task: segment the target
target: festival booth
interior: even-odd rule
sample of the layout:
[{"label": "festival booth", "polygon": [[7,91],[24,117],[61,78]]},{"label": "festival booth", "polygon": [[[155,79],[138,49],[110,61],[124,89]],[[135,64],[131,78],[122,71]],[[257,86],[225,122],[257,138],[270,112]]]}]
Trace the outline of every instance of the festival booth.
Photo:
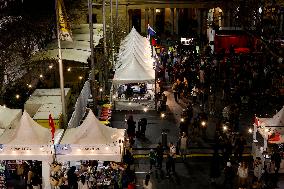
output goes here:
[{"label": "festival booth", "polygon": [[114,109],[123,110],[129,110],[138,109],[142,110],[146,107],[150,109],[154,109],[153,104],[154,97],[155,91],[153,84],[155,81],[155,76],[154,63],[155,61],[152,57],[151,47],[149,42],[146,38],[141,36],[133,27],[132,30],[121,44],[120,51],[118,57],[118,61],[116,62],[114,78],[113,79],[113,89],[112,87]]},{"label": "festival booth", "polygon": [[11,109],[0,105],[0,136],[2,135],[5,130],[5,129],[9,128],[13,128],[17,125],[18,125],[22,114],[22,110],[20,109]]},{"label": "festival booth", "polygon": [[[54,148],[52,142],[52,135],[50,130],[41,126],[32,119],[28,113],[24,111],[19,123],[15,128],[7,128],[4,132],[0,137],[0,145],[1,143],[0,152],[0,160],[2,161],[6,160],[7,164],[8,171],[15,172],[17,165],[22,164],[22,162],[28,160],[32,160],[41,161],[42,169],[42,188],[46,189],[50,188],[49,180],[50,172],[50,164],[53,160]],[[57,130],[55,133],[55,143],[57,143],[63,132],[63,130]]]},{"label": "festival booth", "polygon": [[[255,120],[253,134],[253,152],[254,160],[256,157],[260,157],[264,160],[270,158],[272,149],[270,148],[274,145],[278,145],[278,148],[280,151],[283,159],[283,155],[284,133],[284,106],[282,109],[271,118],[260,118],[256,117]],[[284,161],[282,161],[281,166],[280,172],[284,173]],[[258,141],[259,138],[264,141]]]},{"label": "festival booth", "polygon": [[[104,174],[104,181],[106,178],[108,173],[109,175],[110,167],[104,166],[104,162],[121,162],[123,154],[125,129],[120,129],[112,128],[104,125],[100,123],[91,110],[89,110],[88,115],[80,126],[75,128],[70,128],[66,130],[60,144],[56,145],[56,157],[57,161],[62,163],[62,171],[71,169],[69,167],[75,166],[77,170],[84,171],[88,174],[87,178],[96,177],[95,181],[96,180],[102,179]],[[87,165],[90,166],[94,161],[98,162],[95,169],[86,171],[83,167]],[[106,185],[110,185],[110,177],[108,181],[100,184]]]}]

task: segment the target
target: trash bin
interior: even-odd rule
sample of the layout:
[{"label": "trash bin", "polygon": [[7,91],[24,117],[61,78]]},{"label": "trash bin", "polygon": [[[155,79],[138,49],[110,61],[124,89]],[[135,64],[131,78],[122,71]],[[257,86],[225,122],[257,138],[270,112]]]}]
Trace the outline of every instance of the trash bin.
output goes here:
[{"label": "trash bin", "polygon": [[162,133],[162,146],[165,148],[167,148],[167,132],[166,131],[162,131],[161,135]]}]

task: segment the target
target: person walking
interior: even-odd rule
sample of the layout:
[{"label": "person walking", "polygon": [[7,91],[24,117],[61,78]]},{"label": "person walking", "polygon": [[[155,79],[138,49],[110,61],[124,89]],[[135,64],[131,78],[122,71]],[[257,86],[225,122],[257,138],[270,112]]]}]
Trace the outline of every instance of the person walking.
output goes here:
[{"label": "person walking", "polygon": [[150,180],[150,176],[148,173],[143,181],[143,189],[152,189],[152,182]]},{"label": "person walking", "polygon": [[224,177],[225,175],[224,182],[224,188],[227,189],[233,189],[233,183],[235,175],[235,173],[232,167],[231,162],[227,162],[226,167],[224,169]]},{"label": "person walking", "polygon": [[248,168],[245,163],[246,162],[241,162],[239,167],[238,168],[237,174],[238,176],[239,189],[245,189],[247,186],[248,172]]}]

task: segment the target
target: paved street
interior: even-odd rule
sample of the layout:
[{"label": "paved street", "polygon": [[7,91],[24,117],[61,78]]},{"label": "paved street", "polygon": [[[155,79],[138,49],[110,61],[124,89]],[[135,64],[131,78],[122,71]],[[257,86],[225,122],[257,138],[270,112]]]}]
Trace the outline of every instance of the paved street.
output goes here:
[{"label": "paved street", "polygon": [[[133,115],[136,122],[140,119],[145,117],[148,121],[148,124],[146,132],[146,139],[136,139],[133,152],[136,158],[135,163],[135,170],[137,178],[137,185],[141,187],[142,182],[145,176],[150,170],[150,164],[147,155],[149,152],[150,148],[155,148],[158,142],[162,142],[161,133],[164,129],[168,130],[168,142],[171,141],[176,142],[178,138],[180,115],[186,104],[185,100],[176,103],[170,88],[168,86],[168,91],[164,92],[167,96],[167,110],[165,119],[161,118],[160,114],[155,111],[150,111],[146,112],[140,111],[116,111],[113,113],[112,122],[113,126],[119,128],[127,128],[125,118],[127,119],[130,114]],[[165,170],[165,160],[164,160],[162,172],[156,170],[150,175],[154,184],[154,188],[161,188],[165,189],[170,188],[183,188],[202,189],[207,188],[212,189],[222,188],[222,184],[224,179],[223,174],[218,178],[215,185],[212,185],[210,181],[210,171],[214,140],[215,126],[215,119],[213,117],[209,119],[209,125],[207,131],[207,140],[205,141],[200,137],[197,139],[197,143],[191,144],[188,156],[186,162],[182,162],[181,159],[177,158],[176,165],[176,175],[174,176],[166,177]],[[245,152],[247,156],[245,157],[247,161],[251,160],[250,154],[251,149],[250,145],[246,147]],[[194,105],[194,116],[200,111],[200,105]],[[222,171],[224,165],[220,165]]]}]

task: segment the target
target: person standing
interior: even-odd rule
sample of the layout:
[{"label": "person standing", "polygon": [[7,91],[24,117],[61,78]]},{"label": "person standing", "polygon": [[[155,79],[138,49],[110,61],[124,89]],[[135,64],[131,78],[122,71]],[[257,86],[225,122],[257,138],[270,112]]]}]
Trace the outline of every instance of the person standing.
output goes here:
[{"label": "person standing", "polygon": [[159,142],[157,147],[156,150],[157,161],[157,165],[158,169],[162,169],[163,156],[164,152],[161,142]]},{"label": "person standing", "polygon": [[186,159],[187,150],[188,144],[188,138],[185,132],[182,132],[182,135],[179,140],[179,144],[180,154],[182,158],[183,161],[187,160]]},{"label": "person standing", "polygon": [[172,172],[175,173],[175,166],[176,152],[176,146],[172,143],[174,142],[170,142],[169,146],[169,150],[170,166]]},{"label": "person standing", "polygon": [[172,85],[172,90],[174,94],[175,103],[176,102],[178,102],[178,87],[179,87],[177,82],[174,82],[173,87]]},{"label": "person standing", "polygon": [[131,146],[132,144],[133,146],[135,134],[136,125],[136,122],[134,120],[132,115],[131,114],[127,120],[127,124],[128,128],[127,127],[127,132]]},{"label": "person standing", "polygon": [[239,189],[245,189],[247,184],[248,174],[248,169],[245,163],[246,162],[241,162],[239,167],[238,168],[237,174],[239,179]]},{"label": "person standing", "polygon": [[221,174],[220,169],[220,157],[217,151],[215,151],[212,158],[210,170],[210,174],[211,182],[212,184],[216,183],[216,179],[219,177],[220,177]]},{"label": "person standing", "polygon": [[260,181],[262,174],[264,166],[263,165],[260,157],[256,157],[256,160],[254,162],[254,177],[256,181]]},{"label": "person standing", "polygon": [[150,166],[150,172],[152,172],[152,167],[155,166],[156,162],[156,154],[154,150],[152,149],[151,149],[149,154]]},{"label": "person standing", "polygon": [[279,152],[278,151],[274,149],[273,152],[272,156],[271,157],[271,161],[273,161],[275,166],[275,185],[277,186],[279,174],[280,165],[282,160],[281,161],[281,156]]},{"label": "person standing", "polygon": [[84,175],[82,175],[81,174],[80,179],[78,183],[78,189],[89,189],[88,185],[86,181],[86,179]]},{"label": "person standing", "polygon": [[78,187],[77,176],[75,172],[76,168],[77,167],[73,166],[68,170],[67,175],[68,183],[68,187],[71,189],[77,189]]},{"label": "person standing", "polygon": [[151,175],[147,174],[145,179],[143,181],[143,189],[152,189],[152,182],[150,180],[150,176]]}]

